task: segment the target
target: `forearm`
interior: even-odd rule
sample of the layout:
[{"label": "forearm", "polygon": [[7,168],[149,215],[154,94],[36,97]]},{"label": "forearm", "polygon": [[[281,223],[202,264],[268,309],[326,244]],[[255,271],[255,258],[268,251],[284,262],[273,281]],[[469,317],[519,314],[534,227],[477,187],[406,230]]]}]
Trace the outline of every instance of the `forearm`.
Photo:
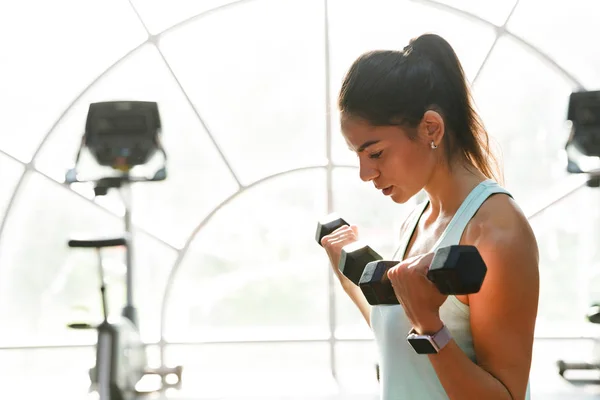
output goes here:
[{"label": "forearm", "polygon": [[521,400],[513,397],[503,383],[469,359],[455,341],[451,340],[438,354],[427,355],[435,371],[450,400],[466,400],[475,399],[498,400]]},{"label": "forearm", "polygon": [[342,284],[343,289],[353,302],[358,308],[364,318],[370,327],[370,315],[371,305],[367,301],[364,295],[359,287],[353,284]]}]

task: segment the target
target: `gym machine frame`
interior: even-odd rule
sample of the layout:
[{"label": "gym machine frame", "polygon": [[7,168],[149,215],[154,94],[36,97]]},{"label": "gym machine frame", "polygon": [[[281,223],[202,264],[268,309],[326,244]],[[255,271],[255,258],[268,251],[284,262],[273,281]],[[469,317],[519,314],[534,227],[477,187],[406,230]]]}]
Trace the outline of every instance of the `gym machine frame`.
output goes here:
[{"label": "gym machine frame", "polygon": [[[71,238],[68,243],[70,248],[93,248],[97,253],[103,316],[103,320],[96,328],[84,323],[69,324],[71,328],[88,329],[97,329],[96,362],[89,372],[91,382],[90,391],[97,391],[101,400],[133,400],[137,395],[153,393],[171,387],[180,388],[182,366],[173,367],[149,368],[145,346],[140,336],[136,310],[133,299],[133,228],[131,214],[131,185],[135,182],[155,182],[166,180],[166,154],[160,142],[161,123],[157,104],[153,102],[129,101],[90,103],[85,132],[76,156],[75,165],[65,176],[65,184],[84,182],[93,183],[95,196],[105,196],[110,189],[119,190],[124,208],[124,235],[116,237],[88,238]],[[119,317],[109,317],[101,249],[110,247],[124,247],[126,271],[126,303]],[[84,179],[79,176],[78,168],[81,155],[84,150],[88,151],[100,166],[110,168],[111,172],[108,176],[92,179]],[[162,155],[162,166],[151,176],[136,176],[131,173],[135,166],[143,166],[158,154]],[[135,386],[146,375],[161,375],[162,384],[159,389],[149,392],[139,392]],[[177,376],[176,384],[166,383],[166,375]]]},{"label": "gym machine frame", "polygon": [[[600,188],[600,91],[580,91],[571,93],[568,107],[567,118],[572,124],[571,131],[565,147],[567,158],[567,173],[580,174],[585,178],[580,183],[566,191],[557,198],[528,217],[530,219],[541,213],[548,208],[568,197],[583,187]],[[563,360],[557,360],[558,373],[562,377],[567,370],[600,370],[600,338],[594,338],[594,346],[592,352],[592,362],[571,362]],[[600,323],[600,305],[593,304],[585,317],[591,323]]]}]

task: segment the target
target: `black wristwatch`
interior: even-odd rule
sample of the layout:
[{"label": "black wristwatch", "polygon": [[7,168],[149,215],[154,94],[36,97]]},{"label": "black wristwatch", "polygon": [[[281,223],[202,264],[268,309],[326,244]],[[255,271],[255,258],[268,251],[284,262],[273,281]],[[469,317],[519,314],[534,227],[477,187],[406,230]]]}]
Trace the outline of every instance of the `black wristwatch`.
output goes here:
[{"label": "black wristwatch", "polygon": [[448,328],[444,325],[439,331],[432,335],[420,335],[412,328],[407,337],[407,340],[417,354],[437,354],[441,349],[445,347],[452,338]]}]

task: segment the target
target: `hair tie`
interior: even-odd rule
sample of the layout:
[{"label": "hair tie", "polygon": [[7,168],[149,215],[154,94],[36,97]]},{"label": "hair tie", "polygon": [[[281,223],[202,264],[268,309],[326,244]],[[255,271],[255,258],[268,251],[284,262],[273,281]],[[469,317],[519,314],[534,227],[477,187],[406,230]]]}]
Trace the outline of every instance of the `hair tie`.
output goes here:
[{"label": "hair tie", "polygon": [[411,54],[414,50],[414,46],[413,48],[412,44],[408,44],[410,45],[406,45],[403,49],[404,55],[407,56]]}]

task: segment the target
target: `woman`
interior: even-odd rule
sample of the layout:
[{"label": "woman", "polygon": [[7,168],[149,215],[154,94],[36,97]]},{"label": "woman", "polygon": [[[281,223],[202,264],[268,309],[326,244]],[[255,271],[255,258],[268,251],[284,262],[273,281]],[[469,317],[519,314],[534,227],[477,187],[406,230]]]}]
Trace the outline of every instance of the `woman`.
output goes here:
[{"label": "woman", "polygon": [[[404,203],[424,189],[429,199],[416,208],[402,226],[400,246],[393,259],[400,262],[387,272],[400,305],[370,306],[359,288],[334,268],[344,290],[357,306],[372,329],[379,351],[382,399],[520,400],[529,398],[529,379],[539,288],[537,243],[529,223],[509,193],[498,184],[498,166],[489,149],[487,135],[474,109],[462,67],[452,48],[441,36],[426,34],[412,40],[402,51],[374,51],[362,55],[351,66],[344,80],[339,97],[342,131],[348,145],[359,157],[360,177],[397,203]],[[444,297],[425,276],[436,249],[454,244],[475,245],[487,265],[487,274],[479,293]],[[321,240],[332,264],[337,267],[342,246],[358,240],[358,229],[353,226],[341,228]],[[430,341],[433,352],[421,354],[406,341],[409,331]]]}]

